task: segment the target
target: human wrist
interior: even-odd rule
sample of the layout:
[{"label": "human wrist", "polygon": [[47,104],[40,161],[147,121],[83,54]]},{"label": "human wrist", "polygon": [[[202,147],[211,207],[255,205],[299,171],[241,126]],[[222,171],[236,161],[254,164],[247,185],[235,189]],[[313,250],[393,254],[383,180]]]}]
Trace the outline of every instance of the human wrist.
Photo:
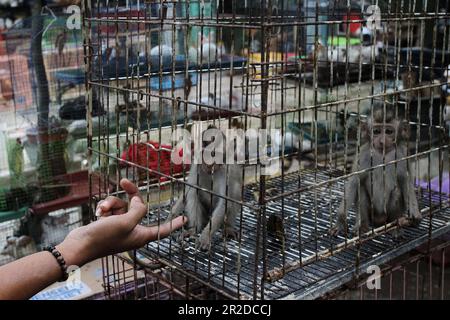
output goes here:
[{"label": "human wrist", "polygon": [[89,261],[89,257],[88,252],[86,246],[83,245],[81,241],[78,244],[73,241],[66,239],[60,244],[55,247],[61,254],[65,260],[68,267],[72,266],[76,266],[80,267]]}]

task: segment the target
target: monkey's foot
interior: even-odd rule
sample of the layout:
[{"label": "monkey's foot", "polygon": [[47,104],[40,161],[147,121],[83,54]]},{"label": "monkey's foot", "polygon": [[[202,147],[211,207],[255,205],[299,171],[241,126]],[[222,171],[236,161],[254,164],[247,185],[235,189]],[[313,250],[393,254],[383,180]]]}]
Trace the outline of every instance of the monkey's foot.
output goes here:
[{"label": "monkey's foot", "polygon": [[191,228],[186,230],[181,231],[179,235],[177,240],[180,242],[182,242],[185,238],[189,238],[194,236],[196,234],[195,232],[195,228]]},{"label": "monkey's foot", "polygon": [[340,232],[340,228],[336,226],[335,226],[331,228],[330,228],[328,233],[332,236],[337,236]]},{"label": "monkey's foot", "polygon": [[238,240],[238,236],[239,236],[237,231],[233,228],[226,228],[224,234],[226,239],[234,240]]},{"label": "monkey's foot", "polygon": [[419,213],[412,216],[413,217],[405,216],[401,216],[397,221],[398,226],[402,227],[413,226],[418,226],[422,218],[422,216],[420,212]]},{"label": "monkey's foot", "polygon": [[410,226],[412,223],[412,219],[410,219],[410,218],[406,216],[401,216],[403,217],[398,218],[397,223],[399,227],[401,227]]},{"label": "monkey's foot", "polygon": [[196,248],[202,251],[208,251],[210,248],[210,239],[209,234],[202,233],[196,244]]},{"label": "monkey's foot", "polygon": [[348,233],[347,231],[347,227],[342,225],[343,224],[337,223],[333,226],[333,227],[329,229],[328,233],[332,236],[338,236],[340,233],[345,232],[343,233]]}]

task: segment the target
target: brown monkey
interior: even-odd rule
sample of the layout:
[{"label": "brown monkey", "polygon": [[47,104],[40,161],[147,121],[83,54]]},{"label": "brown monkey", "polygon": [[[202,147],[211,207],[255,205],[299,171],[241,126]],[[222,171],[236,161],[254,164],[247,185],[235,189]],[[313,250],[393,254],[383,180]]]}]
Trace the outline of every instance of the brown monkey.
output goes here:
[{"label": "brown monkey", "polygon": [[[235,239],[237,238],[236,223],[237,218],[240,212],[240,204],[192,187],[186,186],[184,195],[181,193],[177,201],[174,205],[168,218],[169,221],[180,214],[184,214],[188,217],[187,230],[182,234],[181,238],[195,235],[201,233],[196,245],[201,250],[209,250],[211,239],[219,228],[224,226],[224,233],[226,237]],[[214,141],[209,144],[203,142],[203,148],[210,146],[214,146],[215,154],[215,159],[223,158],[223,162],[219,163],[215,162],[211,164],[205,163],[204,159],[200,164],[192,163],[187,182],[191,185],[195,185],[201,188],[210,190],[221,196],[226,196],[237,201],[242,201],[243,167],[241,164],[231,164],[225,163],[225,141],[218,141],[214,137]],[[221,131],[211,126],[208,130],[217,130],[213,137],[224,136]]]},{"label": "brown monkey", "polygon": [[[378,227],[398,219],[399,225],[405,225],[412,221],[417,223],[422,217],[419,209],[412,178],[406,160],[404,160],[350,177],[345,186],[345,197],[339,206],[337,221],[334,227],[330,229],[330,234],[336,235],[341,231],[347,230],[347,212],[354,203],[357,207],[356,222],[352,232],[368,232],[370,226]],[[399,159],[407,157],[407,146],[406,142],[409,137],[408,122],[396,119],[394,109],[390,106],[379,103],[374,106],[373,117],[368,117],[367,123],[362,125],[362,129],[365,142],[360,149],[359,157],[355,158],[353,165],[352,172],[363,170]]]}]

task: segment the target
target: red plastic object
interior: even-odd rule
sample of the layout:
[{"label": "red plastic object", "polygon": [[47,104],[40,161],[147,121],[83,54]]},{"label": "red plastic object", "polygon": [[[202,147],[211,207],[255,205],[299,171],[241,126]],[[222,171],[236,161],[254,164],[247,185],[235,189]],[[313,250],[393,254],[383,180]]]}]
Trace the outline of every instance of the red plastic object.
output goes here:
[{"label": "red plastic object", "polygon": [[[351,36],[352,35],[354,35],[361,29],[362,25],[360,22],[349,23],[345,22],[344,22],[344,30],[346,33],[347,29],[346,31],[347,26],[349,27]],[[343,19],[345,21],[358,21],[362,19],[361,15],[357,13],[350,13],[350,15],[348,16],[344,16]]]},{"label": "red plastic object", "polygon": [[[71,185],[69,193],[65,196],[55,200],[34,205],[31,208],[34,214],[42,215],[57,210],[75,207],[83,204],[88,203],[90,195],[89,188],[88,171],[80,171],[55,177],[55,181]],[[93,196],[97,195],[99,190],[104,189],[101,178],[97,174],[92,174],[92,190]],[[109,191],[112,192],[114,187],[112,183],[108,182]],[[104,190],[105,194],[108,190]]]},{"label": "red plastic object", "polygon": [[[153,148],[143,143],[132,144],[128,149],[123,152],[121,158],[126,161],[134,163],[142,167],[145,167],[157,172],[167,175],[171,175],[171,168],[173,174],[177,174],[182,173],[184,168],[183,164],[175,164],[171,163],[171,153],[172,147],[169,145],[161,145],[157,142],[149,141],[148,144],[152,145]],[[167,178],[154,173],[155,174],[150,173],[150,177],[158,178],[161,182],[169,180]],[[142,176],[146,176],[146,171],[142,169],[138,169],[139,175]],[[183,158],[183,151],[182,148],[179,152],[179,156]],[[157,157],[159,152],[159,158]],[[157,166],[159,161],[159,167]],[[124,165],[127,166],[126,162]]]}]

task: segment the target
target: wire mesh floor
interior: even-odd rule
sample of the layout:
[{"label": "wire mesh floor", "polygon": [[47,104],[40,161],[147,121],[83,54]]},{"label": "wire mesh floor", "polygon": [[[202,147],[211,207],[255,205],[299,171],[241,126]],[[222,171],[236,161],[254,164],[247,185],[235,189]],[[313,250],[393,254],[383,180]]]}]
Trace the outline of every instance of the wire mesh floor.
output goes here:
[{"label": "wire mesh floor", "polygon": [[[450,230],[450,210],[447,196],[422,190],[419,202],[421,209],[432,207],[433,219],[424,218],[418,227],[404,228],[403,237],[397,238],[391,233],[385,233],[366,241],[357,247],[349,244],[346,248],[324,259],[313,259],[317,252],[333,248],[346,242],[345,236],[332,237],[327,234],[343,193],[344,181],[339,181],[328,187],[320,187],[268,203],[266,210],[267,217],[275,215],[283,219],[284,231],[284,242],[275,236],[268,234],[266,238],[266,272],[301,260],[311,262],[283,275],[281,279],[271,282],[264,281],[263,288],[260,287],[264,260],[261,249],[261,244],[257,246],[257,213],[246,207],[242,210],[241,241],[231,240],[224,241],[220,234],[215,235],[210,253],[196,250],[194,240],[179,242],[171,238],[151,243],[140,252],[146,256],[156,259],[160,258],[194,275],[214,287],[229,293],[237,298],[293,299],[308,298],[315,298],[351,280],[357,271],[355,266],[357,261],[361,272],[365,272],[367,266],[388,261],[410,250],[427,241],[431,227],[434,238]],[[266,189],[271,195],[326,181],[342,173],[333,169],[333,171],[311,171],[301,175],[293,174],[272,179],[266,182]],[[244,199],[248,202],[256,205],[258,185],[246,185]],[[151,215],[150,220],[165,219],[170,210],[169,206],[158,209],[157,214]],[[354,223],[355,215],[352,210],[349,215],[350,228]],[[255,283],[255,270],[258,277]]]}]

